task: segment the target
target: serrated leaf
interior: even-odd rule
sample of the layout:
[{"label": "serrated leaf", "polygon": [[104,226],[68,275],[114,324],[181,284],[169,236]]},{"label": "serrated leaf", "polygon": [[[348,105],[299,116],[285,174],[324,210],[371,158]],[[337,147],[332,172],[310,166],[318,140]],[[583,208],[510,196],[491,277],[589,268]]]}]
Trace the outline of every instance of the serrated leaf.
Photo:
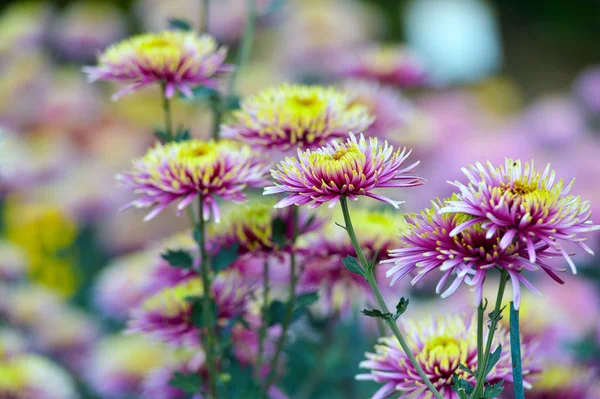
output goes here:
[{"label": "serrated leaf", "polygon": [[468,373],[469,374],[473,376],[476,376],[475,372],[464,365],[465,364],[460,363],[458,366],[459,369]]},{"label": "serrated leaf", "polygon": [[171,18],[173,19],[169,19],[168,23],[169,29],[176,30],[186,31],[190,31],[193,29],[189,22],[186,21],[182,19],[176,18]]},{"label": "serrated leaf", "polygon": [[485,389],[483,396],[484,399],[493,399],[499,397],[502,393],[504,389],[503,385],[504,381],[503,380],[495,384],[491,384],[486,386]]},{"label": "serrated leaf", "polygon": [[374,268],[380,252],[380,250],[376,250],[369,263],[369,267],[370,269]]},{"label": "serrated leaf", "polygon": [[394,320],[397,320],[406,310],[409,304],[409,299],[402,297],[401,297],[397,305],[396,306],[396,312],[393,317],[394,317]]},{"label": "serrated leaf", "polygon": [[278,324],[282,324],[285,317],[286,311],[286,306],[283,302],[278,300],[271,301],[269,308],[269,326]]},{"label": "serrated leaf", "polygon": [[164,253],[160,256],[167,261],[171,266],[179,268],[188,269],[193,268],[193,258],[191,254],[185,250],[179,249],[175,250],[169,249]]},{"label": "serrated leaf", "polygon": [[298,295],[295,300],[296,307],[305,307],[309,306],[319,300],[319,296],[318,292],[308,292],[310,293],[306,293]]},{"label": "serrated leaf", "polygon": [[392,317],[392,313],[386,313],[379,311],[381,310],[373,309],[364,309],[360,312],[367,316],[385,319]]},{"label": "serrated leaf", "polygon": [[453,374],[453,381],[452,390],[458,393],[461,398],[469,398],[475,388],[467,381],[461,378],[457,374]]},{"label": "serrated leaf", "polygon": [[500,344],[493,353],[491,353],[490,357],[489,357],[485,372],[485,376],[487,376],[498,362],[501,356],[502,348]]},{"label": "serrated leaf", "polygon": [[187,298],[190,303],[191,301],[192,307],[190,317],[193,325],[199,328],[212,327],[216,325],[217,306],[214,300],[211,298],[207,299],[210,301],[209,311],[209,315],[208,320],[205,320],[204,311],[204,303],[205,297],[190,297],[192,298]]},{"label": "serrated leaf", "polygon": [[357,259],[351,256],[346,256],[346,258],[342,259],[342,261],[347,270],[353,273],[358,274],[366,278],[366,276],[365,272],[362,267],[358,262]]},{"label": "serrated leaf", "polygon": [[216,272],[222,271],[232,265],[238,258],[240,245],[237,242],[228,247],[220,249],[215,257],[213,258],[212,263],[213,270]]},{"label": "serrated leaf", "polygon": [[280,247],[285,247],[287,239],[286,234],[286,223],[282,218],[278,217],[273,219],[272,224],[272,239],[275,244]]},{"label": "serrated leaf", "polygon": [[169,385],[173,387],[178,388],[182,390],[186,393],[196,393],[203,384],[201,375],[195,374],[184,374],[180,372],[175,372],[169,381]]}]

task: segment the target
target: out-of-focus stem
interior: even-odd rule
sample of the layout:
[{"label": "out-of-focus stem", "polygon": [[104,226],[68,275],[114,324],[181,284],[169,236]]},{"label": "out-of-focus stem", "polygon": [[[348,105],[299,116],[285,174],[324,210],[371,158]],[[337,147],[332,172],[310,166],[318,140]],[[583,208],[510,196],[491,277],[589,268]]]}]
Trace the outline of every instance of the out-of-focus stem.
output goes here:
[{"label": "out-of-focus stem", "polygon": [[234,93],[236,81],[243,68],[246,64],[249,58],[254,39],[257,16],[256,5],[256,0],[247,0],[247,19],[241,43],[237,56],[236,65],[236,69],[232,74],[229,84],[228,94],[231,95]]},{"label": "out-of-focus stem", "polygon": [[[366,278],[376,298],[380,308],[384,314],[391,314],[378,286],[373,272],[374,268],[370,266],[361,248],[352,224],[346,196],[340,199],[345,224],[345,228],[349,236],[355,251],[365,273]],[[444,399],[427,376],[414,356],[402,334],[398,328],[395,320],[391,317],[386,317],[385,321],[394,334],[400,345],[411,363],[428,388],[436,399]]]},{"label": "out-of-focus stem", "polygon": [[292,216],[292,236],[290,244],[290,280],[288,298],[286,306],[286,311],[282,325],[281,335],[277,343],[276,349],[264,387],[263,397],[266,398],[270,387],[273,383],[276,375],[276,368],[286,340],[286,335],[292,320],[296,296],[296,259],[295,246],[298,230],[298,208],[294,206]]},{"label": "out-of-focus stem", "polygon": [[201,12],[199,24],[199,31],[202,35],[202,33],[206,33],[208,32],[209,24],[209,16],[210,0],[201,0]]},{"label": "out-of-focus stem", "polygon": [[259,380],[261,375],[264,349],[264,344],[266,337],[266,333],[270,322],[269,311],[269,262],[266,258],[263,267],[263,293],[261,315],[261,325],[259,331],[259,344],[255,374],[256,379]]},{"label": "out-of-focus stem", "polygon": [[[473,399],[481,398],[484,388],[484,381],[485,383],[487,365],[489,360],[493,338],[500,318],[500,314],[503,296],[508,278],[508,273],[502,269],[501,274],[501,278],[495,305],[494,310],[490,319],[490,325],[485,349],[483,353],[483,359],[478,358],[477,377],[477,381],[473,392],[470,398]],[[477,316],[483,318],[483,312]]]},{"label": "out-of-focus stem", "polygon": [[520,343],[519,316],[519,311],[514,306],[513,301],[510,304],[510,333],[511,355],[513,371],[513,383],[515,399],[524,399],[523,375],[522,370],[522,363]]},{"label": "out-of-focus stem", "polygon": [[171,107],[171,103],[170,99],[166,96],[166,89],[165,84],[161,85],[161,89],[163,101],[163,108],[165,124],[165,130],[170,141],[173,139],[172,114]]}]

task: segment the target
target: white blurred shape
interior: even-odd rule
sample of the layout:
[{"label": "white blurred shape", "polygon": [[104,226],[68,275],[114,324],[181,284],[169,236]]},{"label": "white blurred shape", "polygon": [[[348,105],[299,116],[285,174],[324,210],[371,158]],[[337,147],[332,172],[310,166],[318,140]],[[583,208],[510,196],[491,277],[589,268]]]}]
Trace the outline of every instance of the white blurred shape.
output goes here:
[{"label": "white blurred shape", "polygon": [[484,2],[477,0],[414,0],[408,6],[405,16],[405,28],[408,45],[425,60],[432,82],[440,84],[474,82],[492,74],[502,65],[502,54],[499,31],[492,9]]}]

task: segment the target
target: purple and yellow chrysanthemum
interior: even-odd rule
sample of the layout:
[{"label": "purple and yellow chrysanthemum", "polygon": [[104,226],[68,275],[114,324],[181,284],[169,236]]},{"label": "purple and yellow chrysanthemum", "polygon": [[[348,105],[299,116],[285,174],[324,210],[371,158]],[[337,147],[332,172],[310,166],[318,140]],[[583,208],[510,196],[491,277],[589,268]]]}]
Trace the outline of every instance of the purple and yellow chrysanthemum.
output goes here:
[{"label": "purple and yellow chrysanthemum", "polygon": [[164,88],[164,93],[167,98],[172,97],[177,90],[189,97],[193,96],[192,88],[196,86],[203,86],[217,89],[220,75],[231,70],[231,66],[224,64],[227,49],[219,48],[215,40],[207,35],[200,36],[194,31],[187,32],[176,30],[157,33],[147,33],[135,36],[111,46],[99,56],[99,66],[83,68],[91,81],[103,80],[129,84],[128,86],[114,95],[115,100],[126,94],[152,84],[161,84]]},{"label": "purple and yellow chrysanthemum", "polygon": [[[347,270],[342,261],[346,256],[355,256],[356,253],[346,232],[338,226],[329,223],[320,234],[311,236],[306,239],[300,239],[298,244],[305,257],[302,263],[303,269],[298,281],[298,291],[303,292],[319,291],[319,300],[314,308],[322,314],[329,315],[339,311],[343,316],[349,315],[355,305],[364,305],[372,296],[372,292],[368,284],[363,277]],[[358,238],[360,246],[368,259],[372,259],[378,250],[377,260],[387,259],[387,251],[397,245],[399,241],[398,236],[405,224],[400,214],[363,208],[354,209],[352,215],[353,226],[359,233]]]},{"label": "purple and yellow chrysanthemum", "polygon": [[234,137],[254,147],[273,149],[284,151],[297,148],[312,149],[325,145],[333,140],[347,136],[349,131],[365,131],[374,120],[364,106],[353,104],[349,94],[335,89],[318,86],[308,86],[283,84],[276,87],[269,88],[253,96],[247,98],[242,102],[240,110],[233,112],[234,123],[222,126],[223,137]]},{"label": "purple and yellow chrysanthemum", "polygon": [[[454,373],[474,385],[475,377],[459,368],[460,363],[473,371],[477,368],[477,316],[466,317],[462,315],[446,315],[433,319],[404,323],[399,327],[404,333],[411,351],[427,376],[445,399],[459,399],[458,394],[452,390]],[[369,373],[357,375],[357,380],[368,380],[384,384],[372,397],[372,399],[383,399],[395,394],[399,397],[407,397],[423,399],[430,399],[434,397],[427,388],[399,344],[395,337],[383,337],[375,348],[377,353],[366,353],[367,359],[360,364],[361,368],[369,369]],[[499,359],[488,375],[487,382],[492,385],[501,381],[512,382],[512,369],[510,351],[503,350]],[[521,345],[524,387],[531,388],[530,375],[539,371],[532,353],[535,345]],[[494,334],[493,347],[510,348],[508,330],[501,328]]]},{"label": "purple and yellow chrysanthemum", "polygon": [[0,398],[15,399],[27,399],[31,398],[42,399],[75,399],[79,397],[75,385],[73,378],[63,369],[59,366],[46,358],[37,355],[29,354],[23,354],[6,360],[2,359],[0,362]]},{"label": "purple and yellow chrysanthemum", "polygon": [[[202,280],[197,276],[186,280],[172,287],[168,287],[147,298],[138,308],[133,310],[129,322],[129,331],[148,334],[163,342],[178,345],[197,345],[200,341],[199,331],[191,319],[193,307],[192,298],[200,298],[203,294]],[[216,304],[217,312],[217,323],[222,324],[234,317],[244,314],[247,309],[249,299],[248,294],[249,287],[237,272],[232,271],[219,274],[213,281],[211,288],[213,298]]]},{"label": "purple and yellow chrysanthemum", "polygon": [[[396,264],[387,271],[386,275],[391,278],[390,286],[411,273],[416,272],[416,276],[412,280],[413,285],[430,273],[437,272],[443,273],[435,291],[440,293],[449,279],[454,275],[454,281],[442,294],[443,299],[452,294],[464,282],[475,290],[475,305],[481,303],[484,280],[488,271],[495,268],[505,269],[511,277],[515,305],[518,309],[520,302],[520,283],[538,295],[537,289],[520,273],[524,270],[536,270],[540,267],[554,279],[561,281],[554,272],[564,270],[541,262],[554,254],[547,252],[548,247],[543,241],[533,246],[536,253],[537,263],[531,263],[526,246],[519,242],[512,243],[505,248],[501,246],[501,236],[498,231],[491,235],[483,228],[481,223],[471,223],[472,217],[465,214],[441,214],[440,210],[444,205],[444,201],[431,202],[433,207],[408,217],[408,230],[400,236],[402,247],[389,252],[391,259],[382,262],[392,262]],[[452,232],[465,224],[469,224],[453,237]],[[454,196],[450,200],[454,200],[458,197]]]},{"label": "purple and yellow chrysanthemum", "polygon": [[245,195],[241,192],[247,187],[257,187],[266,184],[265,174],[268,169],[266,161],[251,150],[248,146],[228,140],[206,142],[197,140],[174,142],[163,145],[159,143],[143,157],[134,161],[133,170],[127,173],[118,175],[117,179],[127,188],[142,196],[125,206],[141,208],[154,207],[144,220],[150,220],[173,202],[179,200],[178,211],[182,212],[198,195],[203,197],[205,204],[203,218],[208,219],[212,213],[218,222],[220,214],[216,199],[220,198],[237,202],[245,201]]},{"label": "purple and yellow chrysanthemum", "polygon": [[551,363],[546,366],[536,381],[532,390],[527,394],[527,398],[536,399],[596,399],[600,397],[600,382],[598,379],[596,370],[591,367],[587,367],[563,361]]},{"label": "purple and yellow chrysanthemum", "polygon": [[381,146],[376,138],[367,139],[361,134],[359,139],[350,132],[350,137],[343,143],[334,142],[316,150],[298,151],[298,158],[287,158],[278,165],[278,170],[272,170],[271,174],[276,182],[274,186],[265,188],[264,195],[284,193],[289,195],[274,206],[281,208],[293,205],[307,205],[312,209],[328,202],[331,209],[343,196],[356,201],[359,196],[366,196],[389,203],[398,208],[399,202],[373,192],[375,189],[386,188],[412,187],[422,185],[425,180],[416,176],[405,175],[405,173],[411,171],[418,165],[418,161],[408,166],[404,165],[411,152],[405,148],[396,150],[385,141]]},{"label": "purple and yellow chrysanthemum", "polygon": [[342,75],[349,77],[365,79],[378,81],[383,84],[387,84],[403,88],[416,86],[424,82],[426,75],[422,63],[417,56],[405,48],[397,46],[384,46],[374,45],[363,50],[343,62],[340,71]]},{"label": "purple and yellow chrysanthemum", "polygon": [[536,248],[542,243],[563,255],[571,267],[572,271],[576,273],[575,265],[560,242],[569,242],[574,243],[592,255],[592,250],[584,243],[585,239],[581,234],[600,229],[600,225],[594,225],[590,219],[591,213],[589,201],[581,201],[580,196],[568,195],[574,183],[574,179],[566,187],[562,179],[556,181],[555,173],[548,164],[543,172],[534,168],[533,161],[523,166],[520,160],[506,159],[504,165],[496,168],[489,161],[485,167],[479,163],[462,169],[468,180],[468,185],[456,181],[452,184],[460,190],[458,198],[450,200],[439,212],[446,213],[464,213],[473,217],[451,230],[451,236],[455,236],[473,224],[480,223],[489,238],[500,232],[501,236],[499,247],[503,250],[517,242],[526,247],[531,263],[537,263]]},{"label": "purple and yellow chrysanthemum", "polygon": [[112,399],[139,395],[142,391],[142,384],[146,377],[155,369],[173,361],[174,356],[172,348],[157,343],[143,336],[137,335],[116,335],[103,338],[97,345],[89,359],[85,374],[91,388],[103,398]]}]

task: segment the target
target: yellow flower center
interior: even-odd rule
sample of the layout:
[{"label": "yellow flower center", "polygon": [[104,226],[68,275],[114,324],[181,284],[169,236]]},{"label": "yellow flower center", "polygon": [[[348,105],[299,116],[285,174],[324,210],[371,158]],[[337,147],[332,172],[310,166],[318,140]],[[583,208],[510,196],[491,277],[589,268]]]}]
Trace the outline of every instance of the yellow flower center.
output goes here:
[{"label": "yellow flower center", "polygon": [[139,45],[139,49],[143,51],[153,50],[158,49],[162,49],[173,46],[173,42],[163,37],[151,37]]},{"label": "yellow flower center", "polygon": [[459,342],[456,338],[445,335],[437,336],[433,338],[426,343],[424,347],[424,352],[425,352],[438,357],[457,357],[460,353],[460,347]]}]

